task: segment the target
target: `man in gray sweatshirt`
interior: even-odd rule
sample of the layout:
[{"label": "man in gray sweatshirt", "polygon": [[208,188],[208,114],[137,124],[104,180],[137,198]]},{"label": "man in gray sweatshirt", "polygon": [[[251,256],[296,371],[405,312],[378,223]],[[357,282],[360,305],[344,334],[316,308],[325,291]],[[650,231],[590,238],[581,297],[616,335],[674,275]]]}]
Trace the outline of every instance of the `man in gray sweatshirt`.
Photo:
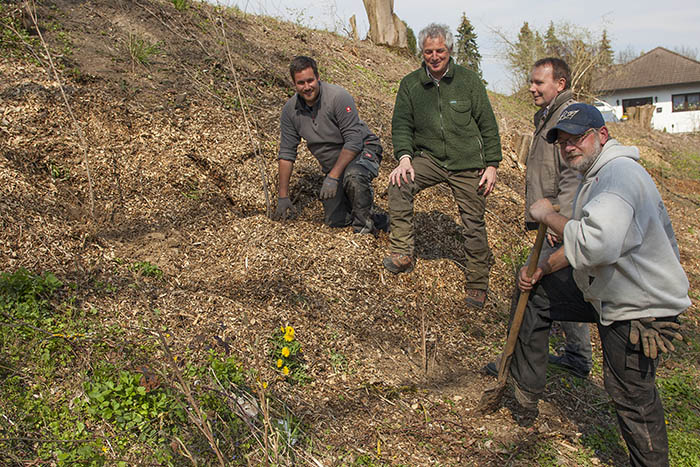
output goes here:
[{"label": "man in gray sweatshirt", "polygon": [[563,111],[556,125],[547,133],[547,140],[559,145],[567,164],[582,174],[582,180],[574,200],[572,218],[568,218],[554,211],[548,199],[537,200],[529,209],[534,221],[546,224],[554,233],[563,238],[564,246],[550,255],[542,257],[534,274],[529,277],[525,268],[520,271],[518,283],[520,291],[531,291],[511,366],[515,397],[522,406],[535,409],[545,386],[549,328],[553,320],[564,321],[597,322],[603,352],[603,374],[605,387],[616,407],[620,428],[630,453],[632,466],[668,466],[668,444],[663,409],[655,384],[658,353],[673,350],[672,338],[680,339],[677,316],[690,306],[688,295],[689,283],[679,261],[679,251],[669,217],[659,193],[651,177],[637,162],[639,155],[637,148],[624,146],[611,138],[599,110],[587,104],[573,104]]},{"label": "man in gray sweatshirt", "polygon": [[325,223],[331,227],[343,227],[351,225],[356,233],[376,233],[378,229],[387,229],[388,223],[386,216],[372,215],[373,197],[371,182],[377,175],[382,156],[382,149],[378,137],[372,133],[360,118],[354,100],[347,91],[338,86],[320,81],[316,61],[309,57],[299,55],[290,62],[290,73],[296,92],[284,105],[280,120],[281,133],[278,160],[279,174],[278,203],[273,219],[285,219],[292,208],[292,203],[289,198],[289,183],[298,148],[302,138],[306,141],[309,151],[318,161],[325,176],[319,195],[323,205]]}]

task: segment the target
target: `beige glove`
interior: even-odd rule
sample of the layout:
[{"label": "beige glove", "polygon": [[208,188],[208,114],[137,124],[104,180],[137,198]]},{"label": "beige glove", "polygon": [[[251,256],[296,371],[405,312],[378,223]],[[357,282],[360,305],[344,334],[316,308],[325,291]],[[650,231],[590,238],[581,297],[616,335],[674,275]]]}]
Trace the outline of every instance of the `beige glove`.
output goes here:
[{"label": "beige glove", "polygon": [[680,324],[672,321],[656,321],[655,318],[644,318],[637,320],[630,321],[630,332],[629,339],[631,344],[635,345],[641,340],[642,349],[645,356],[654,360],[658,355],[658,349],[663,353],[676,350],[671,341],[672,339],[683,340],[682,335],[678,331],[680,328]]}]

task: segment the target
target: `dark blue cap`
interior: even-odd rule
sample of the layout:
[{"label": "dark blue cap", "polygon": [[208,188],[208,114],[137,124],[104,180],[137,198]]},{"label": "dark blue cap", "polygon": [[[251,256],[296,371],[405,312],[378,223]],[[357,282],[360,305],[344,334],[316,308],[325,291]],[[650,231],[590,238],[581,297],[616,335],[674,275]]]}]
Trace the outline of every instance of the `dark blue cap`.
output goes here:
[{"label": "dark blue cap", "polygon": [[603,117],[599,110],[594,106],[583,103],[576,103],[569,106],[562,112],[556,125],[547,132],[546,140],[550,143],[554,143],[558,137],[558,130],[562,130],[573,135],[580,135],[592,128],[598,129],[606,125]]}]

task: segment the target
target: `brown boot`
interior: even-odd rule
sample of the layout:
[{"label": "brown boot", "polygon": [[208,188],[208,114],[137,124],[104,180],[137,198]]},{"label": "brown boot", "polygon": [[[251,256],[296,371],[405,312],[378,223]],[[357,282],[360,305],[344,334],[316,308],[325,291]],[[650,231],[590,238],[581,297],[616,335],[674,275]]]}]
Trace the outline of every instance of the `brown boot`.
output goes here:
[{"label": "brown boot", "polygon": [[414,266],[414,262],[411,256],[398,253],[392,253],[383,259],[383,264],[386,269],[394,274],[398,274],[404,272],[410,272]]},{"label": "brown boot", "polygon": [[478,308],[483,308],[486,300],[487,294],[486,290],[472,289],[466,289],[466,304],[471,307]]}]

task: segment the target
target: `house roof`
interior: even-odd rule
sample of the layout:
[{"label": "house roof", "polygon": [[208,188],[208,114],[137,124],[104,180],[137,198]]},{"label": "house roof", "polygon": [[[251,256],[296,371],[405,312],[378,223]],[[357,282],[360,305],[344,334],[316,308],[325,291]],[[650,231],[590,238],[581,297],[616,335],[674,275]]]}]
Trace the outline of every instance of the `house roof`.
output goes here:
[{"label": "house roof", "polygon": [[607,72],[601,73],[599,91],[609,91],[669,85],[700,82],[700,62],[689,58],[661,47],[658,47],[626,64],[614,66]]}]

